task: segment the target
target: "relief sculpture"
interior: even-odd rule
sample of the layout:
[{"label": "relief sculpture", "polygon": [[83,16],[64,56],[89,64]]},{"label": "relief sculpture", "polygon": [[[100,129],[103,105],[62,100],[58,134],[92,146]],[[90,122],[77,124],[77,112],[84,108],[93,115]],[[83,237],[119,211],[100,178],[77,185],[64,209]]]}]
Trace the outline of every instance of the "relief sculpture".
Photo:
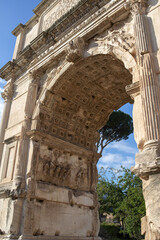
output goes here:
[{"label": "relief sculpture", "polygon": [[65,165],[58,163],[54,163],[51,161],[49,162],[45,162],[43,165],[43,172],[45,176],[48,176],[53,178],[60,179],[63,183],[63,181],[68,180],[71,174],[71,168],[70,164],[65,164]]},{"label": "relief sculpture", "polygon": [[87,164],[82,163],[79,160],[75,159],[68,162],[67,155],[65,155],[60,151],[55,150],[53,156],[47,156],[47,154],[43,156],[41,156],[37,165],[36,178],[36,180],[41,181],[42,181],[53,184],[59,186],[69,187],[75,189],[79,188],[80,185],[82,189],[87,188],[89,187],[88,181],[89,183],[89,178],[87,174]]},{"label": "relief sculpture", "polygon": [[65,14],[80,1],[78,0],[62,0],[58,3],[58,7],[54,10],[53,9],[53,13],[49,15],[50,16],[46,18],[43,23],[42,30],[43,31],[44,31],[49,28],[53,24],[60,18]]}]

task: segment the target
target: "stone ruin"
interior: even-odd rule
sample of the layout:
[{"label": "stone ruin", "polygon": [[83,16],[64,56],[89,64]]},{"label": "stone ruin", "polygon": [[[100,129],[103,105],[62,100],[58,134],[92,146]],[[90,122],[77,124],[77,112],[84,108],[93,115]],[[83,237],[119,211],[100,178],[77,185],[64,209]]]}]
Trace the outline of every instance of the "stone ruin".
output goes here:
[{"label": "stone ruin", "polygon": [[96,192],[97,176],[96,164],[100,156],[96,151],[95,144],[99,136],[97,131],[102,127],[112,112],[128,102],[134,102],[133,115],[135,139],[139,148],[132,171],[142,179],[144,196],[146,205],[146,215],[142,220],[142,232],[147,240],[160,240],[160,97],[160,33],[159,29],[160,13],[160,0],[43,0],[34,10],[35,15],[24,25],[20,23],[12,32],[17,38],[12,61],[8,62],[0,71],[0,77],[6,80],[6,85],[2,94],[5,101],[0,130],[0,239],[19,239],[29,240],[33,239],[46,240],[99,240],[98,234],[99,230],[98,201]]}]

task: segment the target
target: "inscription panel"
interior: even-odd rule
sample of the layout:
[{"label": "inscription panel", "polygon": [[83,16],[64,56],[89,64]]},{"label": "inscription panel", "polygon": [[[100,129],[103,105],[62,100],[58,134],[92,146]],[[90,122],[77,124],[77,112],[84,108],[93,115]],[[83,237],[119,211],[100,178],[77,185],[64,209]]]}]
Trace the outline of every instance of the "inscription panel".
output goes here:
[{"label": "inscription panel", "polygon": [[60,1],[55,5],[54,3],[52,6],[49,10],[47,10],[42,18],[43,19],[42,22],[42,26],[41,31],[44,31],[50,27],[52,27],[50,26],[65,14],[74,6],[81,0],[62,0]]}]

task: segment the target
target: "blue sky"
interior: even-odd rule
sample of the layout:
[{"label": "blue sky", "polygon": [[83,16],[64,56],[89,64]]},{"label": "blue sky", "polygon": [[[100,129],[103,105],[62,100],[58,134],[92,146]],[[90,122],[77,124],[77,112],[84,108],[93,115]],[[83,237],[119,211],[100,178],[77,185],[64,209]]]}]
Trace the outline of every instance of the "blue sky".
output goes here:
[{"label": "blue sky", "polygon": [[[42,0],[0,0],[0,34],[1,32],[0,41],[0,68],[4,66],[6,63],[12,59],[13,52],[16,38],[11,33],[14,28],[20,23],[25,24],[33,15],[32,11]],[[129,168],[134,165],[135,154],[138,150],[132,133],[128,140],[110,144],[104,151],[103,156],[99,161],[98,168],[102,167],[111,167],[118,168],[122,165]],[[127,104],[120,109],[132,116],[132,104]],[[1,93],[5,84],[4,80],[0,79],[0,93]],[[1,117],[3,105],[3,101],[0,96],[0,117]]]}]

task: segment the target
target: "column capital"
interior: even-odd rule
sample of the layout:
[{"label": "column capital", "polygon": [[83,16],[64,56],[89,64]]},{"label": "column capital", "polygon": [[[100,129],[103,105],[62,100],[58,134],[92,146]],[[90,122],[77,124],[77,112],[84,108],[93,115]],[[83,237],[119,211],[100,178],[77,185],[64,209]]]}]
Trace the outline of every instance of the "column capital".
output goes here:
[{"label": "column capital", "polygon": [[13,91],[14,93],[13,88],[14,90],[14,86],[13,82],[11,82],[7,84],[5,88],[4,92],[1,93],[2,98],[6,101],[7,100],[11,100],[13,96]]},{"label": "column capital", "polygon": [[141,14],[141,15],[146,13],[146,11],[148,4],[148,0],[130,0],[131,7],[132,11],[131,9],[133,15]]},{"label": "column capital", "polygon": [[31,82],[31,83],[35,84],[39,84],[38,83],[40,79],[43,74],[44,73],[40,70],[34,70],[36,71],[31,71],[30,70],[29,75]]}]

